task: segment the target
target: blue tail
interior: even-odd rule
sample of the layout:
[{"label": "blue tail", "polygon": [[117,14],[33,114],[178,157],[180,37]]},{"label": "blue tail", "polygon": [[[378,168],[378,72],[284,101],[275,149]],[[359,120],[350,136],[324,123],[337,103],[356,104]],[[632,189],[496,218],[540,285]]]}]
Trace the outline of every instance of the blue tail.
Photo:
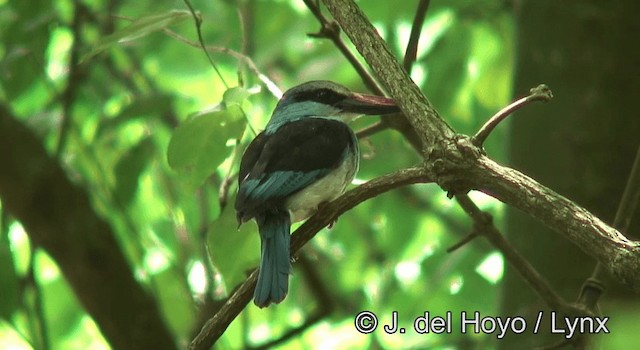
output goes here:
[{"label": "blue tail", "polygon": [[288,290],[288,281],[291,268],[290,259],[290,217],[288,211],[283,211],[267,212],[261,217],[256,218],[258,224],[261,241],[261,261],[258,279],[254,294],[254,302],[257,306],[262,308],[267,306],[271,303],[279,303],[286,297]]}]

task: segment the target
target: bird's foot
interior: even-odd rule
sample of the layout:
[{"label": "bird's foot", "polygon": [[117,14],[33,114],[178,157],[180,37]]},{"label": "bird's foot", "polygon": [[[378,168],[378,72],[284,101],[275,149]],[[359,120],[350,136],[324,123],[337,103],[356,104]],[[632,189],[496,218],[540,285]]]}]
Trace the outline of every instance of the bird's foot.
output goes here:
[{"label": "bird's foot", "polygon": [[[317,208],[316,213],[321,212],[323,211],[325,207],[330,203],[328,202],[321,202],[323,203],[318,204]],[[337,222],[337,218],[336,218],[327,225],[327,229],[331,229]]]}]

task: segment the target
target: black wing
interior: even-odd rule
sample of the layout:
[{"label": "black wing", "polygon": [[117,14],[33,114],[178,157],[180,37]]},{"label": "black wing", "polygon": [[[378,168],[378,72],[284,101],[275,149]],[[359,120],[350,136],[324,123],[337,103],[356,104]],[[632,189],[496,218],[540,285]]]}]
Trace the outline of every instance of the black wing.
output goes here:
[{"label": "black wing", "polygon": [[356,147],[354,134],[344,122],[318,118],[306,118],[283,125],[271,136],[261,132],[248,147],[241,162],[239,177],[239,190],[235,205],[239,220],[244,221],[248,220],[261,210],[267,210],[272,207],[281,207],[285,198],[309,185],[327,174],[340,165],[348,149]]}]

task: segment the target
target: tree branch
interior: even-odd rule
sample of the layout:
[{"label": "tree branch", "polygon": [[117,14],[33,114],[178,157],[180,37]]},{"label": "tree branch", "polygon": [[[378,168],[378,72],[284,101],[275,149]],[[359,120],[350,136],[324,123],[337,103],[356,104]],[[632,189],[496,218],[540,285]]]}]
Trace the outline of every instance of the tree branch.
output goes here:
[{"label": "tree branch", "polygon": [[531,89],[529,95],[518,100],[510,104],[506,107],[502,109],[487,121],[476,134],[472,139],[472,142],[478,147],[482,147],[486,139],[495,128],[500,123],[515,111],[535,101],[542,101],[547,102],[553,98],[551,90],[546,85],[543,84]]},{"label": "tree branch", "polygon": [[200,45],[213,69],[224,86],[228,89],[229,87],[224,78],[220,70],[210,55],[205,45],[202,33],[202,24],[203,20],[201,15],[196,12],[189,0],[183,0],[183,1],[190,11],[195,23],[196,29],[197,34]]},{"label": "tree branch", "polygon": [[36,136],[13,116],[5,106],[0,105],[0,163],[3,167],[0,173],[0,195],[3,207],[22,223],[34,245],[45,249],[55,260],[83,306],[96,322],[112,347],[118,349],[175,349],[172,335],[166,327],[154,300],[137,282],[108,224],[93,211],[90,200],[83,189],[70,182],[60,165],[48,155]]},{"label": "tree branch", "polygon": [[640,147],[639,145],[632,167],[623,195],[618,207],[614,221],[613,226],[624,232],[628,231],[632,218],[637,212],[638,203],[640,200]]},{"label": "tree branch", "polygon": [[384,91],[370,74],[366,68],[350,50],[344,41],[340,38],[340,27],[334,22],[327,19],[323,14],[318,4],[317,0],[303,0],[306,6],[321,24],[321,28],[318,33],[308,34],[308,36],[316,38],[325,38],[331,40],[360,76],[369,89],[376,94],[380,95],[384,95]]},{"label": "tree branch", "polygon": [[[340,215],[366,200],[393,189],[410,184],[431,182],[433,178],[432,174],[424,168],[408,168],[372,180],[347,192],[337,199],[320,208],[318,212],[297,229],[292,235],[291,248],[291,254],[294,255],[323,228],[335,221]],[[254,270],[241,286],[232,294],[220,310],[210,319],[206,322],[201,331],[191,343],[188,349],[195,349],[202,350],[209,349],[224,332],[230,324],[246,306],[251,299],[256,283],[258,271]]]},{"label": "tree branch", "polygon": [[472,202],[468,196],[465,195],[456,197],[459,204],[474,221],[474,233],[486,237],[502,254],[509,263],[513,265],[530,287],[536,291],[542,300],[544,300],[552,309],[567,309],[567,304],[553,289],[548,283],[531,265],[502,235],[493,224],[490,216],[482,211]]},{"label": "tree branch", "polygon": [[[340,26],[334,21],[329,21],[322,13],[317,3],[317,0],[304,0],[305,4],[318,20],[322,27],[319,33],[311,36],[318,37],[330,38],[343,55],[350,63],[370,90],[379,95],[385,94],[383,90],[376,81],[350,50],[348,46],[342,40],[340,36]],[[420,152],[422,147],[422,143],[419,136],[416,133],[414,129],[405,118],[398,118],[394,116],[387,115],[381,117],[381,121],[379,127],[374,128],[372,131],[376,132],[387,126],[392,128],[402,133],[415,149]]]},{"label": "tree branch", "polygon": [[478,166],[471,168],[467,176],[474,179],[474,187],[502,201],[519,209],[535,218],[562,235],[605,266],[615,276],[622,282],[636,290],[640,290],[640,243],[628,239],[621,233],[578,205],[544,186],[527,176],[517,171],[499,165],[485,156],[481,156],[478,160]]},{"label": "tree branch", "polygon": [[401,108],[410,124],[417,135],[420,144],[419,151],[425,159],[429,158],[435,145],[445,139],[453,138],[455,134],[451,128],[442,120],[432,105],[411,79],[400,64],[391,53],[386,44],[357,5],[351,0],[323,0],[328,9],[358,50],[369,64],[379,80],[387,88],[390,95]]},{"label": "tree branch", "polygon": [[425,166],[435,172],[437,182],[442,188],[455,194],[464,193],[470,189],[478,189],[535,217],[568,239],[602,263],[619,279],[636,289],[640,288],[640,243],[630,241],[619,232],[606,224],[589,212],[518,171],[500,166],[482,154],[481,150],[466,137],[457,134],[442,120],[429,102],[390,53],[385,43],[353,0],[323,0],[330,12],[388,90],[391,96],[398,104],[420,138]]},{"label": "tree branch", "polygon": [[84,66],[79,65],[80,57],[80,52],[82,45],[82,39],[81,30],[84,23],[89,15],[89,12],[82,2],[74,2],[75,7],[71,27],[74,39],[70,51],[70,55],[68,65],[69,69],[66,86],[61,95],[62,115],[62,121],[55,151],[57,159],[60,157],[67,143],[70,131],[73,126],[72,111],[80,85],[85,76]]},{"label": "tree branch", "polygon": [[413,22],[409,40],[405,53],[403,64],[404,69],[409,73],[411,73],[413,65],[417,58],[417,55],[419,40],[421,34],[424,21],[426,17],[426,14],[430,4],[430,0],[420,0]]}]

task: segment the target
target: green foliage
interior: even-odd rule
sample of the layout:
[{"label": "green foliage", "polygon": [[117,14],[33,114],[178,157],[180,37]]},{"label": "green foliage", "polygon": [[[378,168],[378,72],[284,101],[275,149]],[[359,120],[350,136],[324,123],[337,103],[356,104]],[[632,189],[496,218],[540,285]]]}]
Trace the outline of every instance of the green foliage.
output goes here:
[{"label": "green foliage", "polygon": [[174,24],[178,23],[191,17],[191,13],[186,10],[172,10],[165,13],[146,16],[133,20],[130,25],[102,38],[92,50],[81,60],[84,61],[115,45],[138,39],[156,31],[162,30]]},{"label": "green foliage", "polygon": [[[237,184],[233,182],[244,147],[268,119],[277,99],[267,90],[251,65],[224,50],[243,52],[263,74],[283,89],[314,78],[334,80],[359,91],[365,91],[360,79],[330,41],[306,37],[320,28],[316,19],[297,1],[199,1],[192,3],[203,18],[203,36],[223,77],[233,88],[226,87],[214,73],[197,42],[192,18],[181,2],[167,4],[149,1],[123,2],[85,1],[59,1],[52,12],[50,4],[20,1],[5,1],[0,8],[1,39],[0,98],[41,136],[51,155],[58,152],[69,177],[89,191],[93,206],[113,228],[136,277],[154,297],[179,345],[185,345],[198,329],[199,312],[228,296],[259,262],[259,240],[254,223],[237,228],[233,204]],[[239,348],[276,339],[332,304],[332,313],[289,341],[282,347],[382,347],[453,348],[465,342],[481,347],[491,338],[480,335],[465,340],[464,336],[356,334],[352,319],[359,310],[372,310],[386,323],[394,309],[405,324],[429,309],[434,314],[464,310],[495,314],[496,285],[475,270],[492,252],[474,243],[450,255],[444,251],[470,231],[467,217],[433,185],[420,185],[381,195],[344,214],[332,229],[322,231],[302,252],[312,271],[295,264],[289,297],[281,304],[262,311],[250,304],[220,340],[219,348]],[[469,133],[509,100],[513,55],[512,18],[499,1],[489,0],[473,5],[470,1],[434,2],[424,25],[418,59],[413,68],[413,77],[449,123],[459,131]],[[0,345],[18,339],[20,348],[40,346],[44,336],[52,348],[109,346],[66,282],[51,259],[37,252],[34,280],[23,269],[15,235],[0,231]],[[419,162],[415,152],[397,132],[385,131],[362,142],[363,159],[357,180],[367,180]],[[386,1],[362,1],[358,2],[386,38],[398,58],[403,56],[416,4],[400,0],[390,12]],[[491,154],[502,158],[504,145],[499,139],[487,148]],[[356,129],[370,125],[376,118],[362,118],[352,125]],[[325,290],[315,290],[309,276],[317,276]],[[484,209],[495,212],[500,205],[486,199]],[[36,295],[42,299],[44,310],[38,311]]]},{"label": "green foliage", "polygon": [[[210,256],[216,267],[222,272],[226,285],[230,287],[236,286],[246,278],[247,272],[256,267],[259,261],[259,255],[255,253],[260,249],[258,236],[255,231],[255,225],[251,223],[238,227],[234,210],[224,210],[216,220],[211,223],[207,236],[206,244],[208,245]],[[231,202],[235,201],[235,196],[230,198]],[[231,253],[234,258],[229,258]]]},{"label": "green foliage", "polygon": [[13,258],[10,250],[8,237],[4,235],[0,237],[0,268],[1,266],[0,273],[0,294],[3,298],[0,298],[0,318],[7,319],[11,317],[18,307],[18,287],[19,279],[16,273],[13,263]]},{"label": "green foliage", "polygon": [[115,168],[116,185],[114,191],[121,203],[126,204],[130,203],[137,192],[140,177],[142,172],[147,166],[153,155],[154,147],[152,139],[147,137],[143,139],[136,145],[127,151],[118,161]]},{"label": "green foliage", "polygon": [[243,130],[244,122],[241,118],[242,112],[238,107],[232,106],[228,110],[212,112],[197,115],[182,123],[174,132],[168,147],[167,158],[170,166],[186,178],[191,188],[196,188],[221,164],[228,155],[226,148],[227,141],[232,138],[239,138]]}]

